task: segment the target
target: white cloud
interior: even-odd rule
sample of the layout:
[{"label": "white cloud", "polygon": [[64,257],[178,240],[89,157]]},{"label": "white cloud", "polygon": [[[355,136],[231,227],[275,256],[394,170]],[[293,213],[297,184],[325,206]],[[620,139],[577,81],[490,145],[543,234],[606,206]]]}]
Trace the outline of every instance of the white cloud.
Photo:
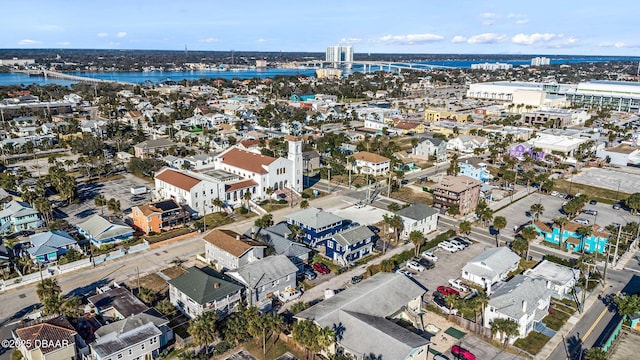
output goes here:
[{"label": "white cloud", "polygon": [[456,37],[455,35],[451,41],[453,43],[462,43],[467,41],[467,38],[463,36],[457,35]]},{"label": "white cloud", "polygon": [[443,40],[443,36],[432,34],[409,34],[405,35],[387,35],[379,38],[379,41],[385,43],[389,43],[405,45],[410,45],[427,43],[432,42],[439,41]]},{"label": "white cloud", "polygon": [[123,38],[127,36],[127,32],[118,32],[116,35],[116,37],[121,38]]},{"label": "white cloud", "polygon": [[106,32],[101,32],[97,34],[97,37],[104,38],[108,37],[110,35]]},{"label": "white cloud", "polygon": [[609,42],[605,42],[598,45],[601,47],[613,47],[618,49],[629,48],[640,48],[640,44],[633,44],[622,41],[618,41],[618,42],[611,43]]},{"label": "white cloud", "polygon": [[261,39],[257,39],[256,42],[259,43],[263,43],[267,42],[267,40],[263,38],[259,38]]},{"label": "white cloud", "polygon": [[59,42],[56,42],[57,45],[62,46],[70,46],[71,44],[71,42],[67,41],[63,41]]},{"label": "white cloud", "polygon": [[491,25],[495,24],[496,20],[499,16],[498,14],[486,12],[482,14],[479,16],[483,19],[482,21],[482,25]]},{"label": "white cloud", "polygon": [[527,19],[518,19],[520,20],[516,20],[516,24],[521,25],[523,25],[529,23],[529,20]]},{"label": "white cloud", "polygon": [[119,46],[120,44],[120,42],[111,41],[107,44],[109,45],[112,46],[116,47],[114,46]]},{"label": "white cloud", "polygon": [[37,40],[27,39],[23,39],[18,42],[18,45],[37,45],[42,44],[42,42]]},{"label": "white cloud", "polygon": [[339,40],[339,44],[354,44],[362,42],[362,39],[356,38],[342,38]]},{"label": "white cloud", "polygon": [[493,33],[485,33],[483,34],[475,35],[469,38],[467,41],[470,44],[479,44],[498,43],[503,42],[508,38],[504,35]]},{"label": "white cloud", "polygon": [[558,34],[553,34],[547,33],[543,34],[539,33],[527,34],[520,33],[512,37],[512,42],[516,44],[523,45],[533,45],[537,43],[546,43],[563,36]]},{"label": "white cloud", "polygon": [[219,42],[219,39],[211,37],[210,37],[208,38],[207,38],[199,40],[199,42],[204,43],[212,43]]}]

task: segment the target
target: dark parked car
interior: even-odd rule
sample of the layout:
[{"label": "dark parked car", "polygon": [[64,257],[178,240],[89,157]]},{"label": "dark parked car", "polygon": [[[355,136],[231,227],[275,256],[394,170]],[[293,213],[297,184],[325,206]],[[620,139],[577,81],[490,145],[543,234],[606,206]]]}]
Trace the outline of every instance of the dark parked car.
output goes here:
[{"label": "dark parked car", "polygon": [[421,259],[414,258],[414,261],[417,261],[420,265],[424,266],[427,270],[432,269],[435,267],[435,264],[432,262],[424,258],[419,258]]},{"label": "dark parked car", "polygon": [[354,284],[356,284],[362,281],[363,280],[363,276],[353,276],[351,279],[351,283]]},{"label": "dark parked car", "polygon": [[592,205],[596,205],[597,203],[598,202],[594,199],[593,199],[589,201],[589,204]]},{"label": "dark parked car", "polygon": [[619,203],[617,203],[613,205],[613,209],[618,210],[622,208],[622,205]]},{"label": "dark parked car", "polygon": [[325,265],[323,263],[317,262],[312,265],[312,266],[315,271],[321,274],[325,275],[330,273],[330,269]]},{"label": "dark parked car", "polygon": [[476,356],[473,354],[468,350],[457,345],[453,345],[451,349],[451,353],[458,359],[469,360],[476,360]]}]

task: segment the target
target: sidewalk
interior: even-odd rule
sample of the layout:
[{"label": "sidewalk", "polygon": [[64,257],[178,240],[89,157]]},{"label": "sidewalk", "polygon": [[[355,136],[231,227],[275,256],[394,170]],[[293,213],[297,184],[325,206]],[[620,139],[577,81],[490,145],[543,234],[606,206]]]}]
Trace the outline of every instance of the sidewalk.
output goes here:
[{"label": "sidewalk", "polygon": [[[368,263],[352,269],[336,276],[309,289],[300,297],[298,301],[302,301],[308,303],[318,299],[322,299],[324,296],[324,291],[328,289],[335,290],[344,288],[346,284],[350,284],[351,277],[362,274],[368,266],[378,264],[383,260],[388,259],[393,256],[407,250],[410,250],[414,248],[413,244],[409,243],[397,247],[383,255],[379,256]],[[287,310],[291,304],[296,302],[287,302],[280,310],[280,312]]]}]

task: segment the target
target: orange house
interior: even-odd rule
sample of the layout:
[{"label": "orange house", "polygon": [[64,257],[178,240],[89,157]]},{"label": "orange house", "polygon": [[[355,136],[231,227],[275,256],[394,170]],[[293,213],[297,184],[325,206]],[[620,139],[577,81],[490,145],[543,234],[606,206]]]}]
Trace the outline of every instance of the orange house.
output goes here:
[{"label": "orange house", "polygon": [[189,220],[190,216],[188,212],[173,200],[169,199],[155,203],[132,207],[133,225],[146,234],[155,233],[160,233],[164,230],[168,230],[174,228],[183,226]]}]

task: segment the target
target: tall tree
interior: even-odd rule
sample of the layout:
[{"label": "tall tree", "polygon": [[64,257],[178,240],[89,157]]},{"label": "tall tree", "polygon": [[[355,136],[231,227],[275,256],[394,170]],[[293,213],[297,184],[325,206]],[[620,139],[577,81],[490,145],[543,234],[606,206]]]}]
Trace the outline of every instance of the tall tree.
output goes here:
[{"label": "tall tree", "polygon": [[[580,226],[576,231],[576,232],[580,237],[581,249],[581,253],[584,254],[585,250],[585,238],[591,235],[592,233],[592,228],[587,226]],[[590,249],[595,251],[597,249]]]},{"label": "tall tree", "polygon": [[635,214],[640,208],[640,192],[638,192],[630,195],[625,202],[626,205],[631,209],[633,214],[635,215]]},{"label": "tall tree", "polygon": [[526,226],[522,231],[522,237],[523,237],[527,244],[525,259],[527,259],[529,255],[530,243],[537,237],[537,233],[535,229],[530,226]]},{"label": "tall tree", "polygon": [[603,349],[599,347],[594,347],[588,350],[587,350],[584,356],[584,360],[607,360],[608,356],[606,351]]},{"label": "tall tree", "polygon": [[216,340],[216,328],[218,317],[213,311],[203,313],[194,319],[190,320],[188,329],[187,330],[189,334],[193,337],[194,343],[200,346],[205,346],[207,356],[209,355],[210,345]]},{"label": "tall tree", "polygon": [[530,212],[534,217],[536,221],[540,218],[538,217],[541,216],[545,210],[544,206],[540,203],[535,203],[530,206]]},{"label": "tall tree", "polygon": [[470,233],[472,229],[472,225],[470,221],[464,220],[459,225],[459,231],[462,233],[468,234]]},{"label": "tall tree", "polygon": [[636,294],[631,295],[619,295],[614,298],[614,302],[617,306],[617,310],[620,315],[628,317],[637,313],[640,312],[640,295]]},{"label": "tall tree", "polygon": [[499,246],[499,243],[498,238],[501,230],[505,228],[507,225],[507,221],[505,217],[501,216],[496,216],[493,221],[493,226],[496,231],[496,246]]},{"label": "tall tree", "polygon": [[554,219],[553,221],[557,224],[559,225],[559,229],[560,233],[559,238],[559,243],[560,247],[564,250],[566,250],[566,246],[564,236],[564,228],[569,222],[568,218],[563,216],[564,217],[559,217]]},{"label": "tall tree", "polygon": [[420,249],[421,245],[424,244],[424,235],[421,231],[415,230],[409,234],[409,239],[414,245],[415,249],[415,256],[418,256]]}]

